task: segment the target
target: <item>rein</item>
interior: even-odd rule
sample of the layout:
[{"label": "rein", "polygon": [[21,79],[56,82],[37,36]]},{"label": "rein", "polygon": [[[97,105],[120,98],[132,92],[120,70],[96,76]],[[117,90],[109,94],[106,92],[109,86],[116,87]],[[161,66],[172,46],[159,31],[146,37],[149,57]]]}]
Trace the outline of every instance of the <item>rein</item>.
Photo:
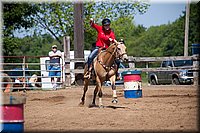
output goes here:
[{"label": "rein", "polygon": [[[100,60],[99,59],[99,55],[97,59],[97,60],[103,67],[106,71],[107,71],[111,70],[108,68],[114,68],[115,64],[114,66],[114,62],[111,66],[105,64]],[[115,59],[117,57],[113,54],[116,54],[117,50],[117,46],[116,44],[114,51],[113,52],[107,51],[103,51],[110,54],[111,54],[111,55],[106,62],[106,63],[109,62],[110,62],[111,58],[114,56]]]},{"label": "rein", "polygon": [[126,52],[122,54],[118,57],[123,57],[123,55],[128,54]]}]

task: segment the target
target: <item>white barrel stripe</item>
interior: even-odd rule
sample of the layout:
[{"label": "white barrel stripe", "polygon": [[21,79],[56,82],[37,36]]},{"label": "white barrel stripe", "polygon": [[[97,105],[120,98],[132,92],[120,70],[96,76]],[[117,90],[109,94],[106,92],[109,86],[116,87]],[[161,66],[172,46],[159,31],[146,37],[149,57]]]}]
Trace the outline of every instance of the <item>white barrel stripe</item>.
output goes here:
[{"label": "white barrel stripe", "polygon": [[141,82],[124,82],[124,85],[125,89],[123,90],[142,90]]}]

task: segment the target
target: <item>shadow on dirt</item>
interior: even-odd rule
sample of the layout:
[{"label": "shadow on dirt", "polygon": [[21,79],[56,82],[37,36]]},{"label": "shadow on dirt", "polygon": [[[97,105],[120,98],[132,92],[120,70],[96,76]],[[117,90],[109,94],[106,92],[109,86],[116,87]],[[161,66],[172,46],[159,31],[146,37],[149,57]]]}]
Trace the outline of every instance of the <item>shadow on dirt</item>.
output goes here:
[{"label": "shadow on dirt", "polygon": [[90,105],[87,107],[92,108],[105,108],[118,109],[130,109],[128,107],[120,106],[112,106],[112,105],[100,107],[97,105]]},{"label": "shadow on dirt", "polygon": [[189,94],[181,95],[171,94],[173,95],[169,94],[167,95],[157,95],[145,96],[146,97],[153,97],[151,98],[158,97],[163,98],[176,97],[182,98],[189,97],[197,97],[197,95],[193,95]]}]

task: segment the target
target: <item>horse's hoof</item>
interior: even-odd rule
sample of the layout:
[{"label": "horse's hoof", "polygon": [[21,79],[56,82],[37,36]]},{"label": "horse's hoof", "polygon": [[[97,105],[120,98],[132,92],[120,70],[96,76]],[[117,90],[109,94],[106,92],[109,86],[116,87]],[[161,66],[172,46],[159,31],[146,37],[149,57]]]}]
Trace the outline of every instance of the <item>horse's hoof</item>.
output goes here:
[{"label": "horse's hoof", "polygon": [[83,106],[84,104],[84,102],[80,102],[79,105],[79,106]]},{"label": "horse's hoof", "polygon": [[104,108],[104,106],[102,105],[100,105],[99,108]]},{"label": "horse's hoof", "polygon": [[118,100],[117,99],[113,99],[112,102],[112,103],[117,104],[118,102]]},{"label": "horse's hoof", "polygon": [[96,104],[89,104],[89,108],[96,107]]}]

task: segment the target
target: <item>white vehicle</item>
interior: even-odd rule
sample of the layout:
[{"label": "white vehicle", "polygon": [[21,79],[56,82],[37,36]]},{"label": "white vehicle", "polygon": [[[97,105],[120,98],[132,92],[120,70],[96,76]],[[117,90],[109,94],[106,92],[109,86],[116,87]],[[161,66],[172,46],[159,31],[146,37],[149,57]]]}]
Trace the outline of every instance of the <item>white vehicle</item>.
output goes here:
[{"label": "white vehicle", "polygon": [[[51,83],[51,78],[49,76],[48,65],[49,67],[50,58],[48,57],[41,57],[40,60],[40,65],[41,75],[42,89],[52,89],[53,87]],[[65,72],[64,68],[65,70],[64,63],[65,65],[64,58],[64,52],[62,52],[62,58],[60,59],[61,69],[61,82],[63,83],[65,80]],[[86,62],[87,60],[87,59],[90,53],[90,50],[84,50],[84,56]],[[71,73],[71,84],[74,83],[75,79],[75,74],[71,72],[70,75]],[[73,70],[75,65],[74,65],[75,63],[74,62],[70,62],[70,70]],[[74,59],[74,51],[70,51],[70,59]]]}]

